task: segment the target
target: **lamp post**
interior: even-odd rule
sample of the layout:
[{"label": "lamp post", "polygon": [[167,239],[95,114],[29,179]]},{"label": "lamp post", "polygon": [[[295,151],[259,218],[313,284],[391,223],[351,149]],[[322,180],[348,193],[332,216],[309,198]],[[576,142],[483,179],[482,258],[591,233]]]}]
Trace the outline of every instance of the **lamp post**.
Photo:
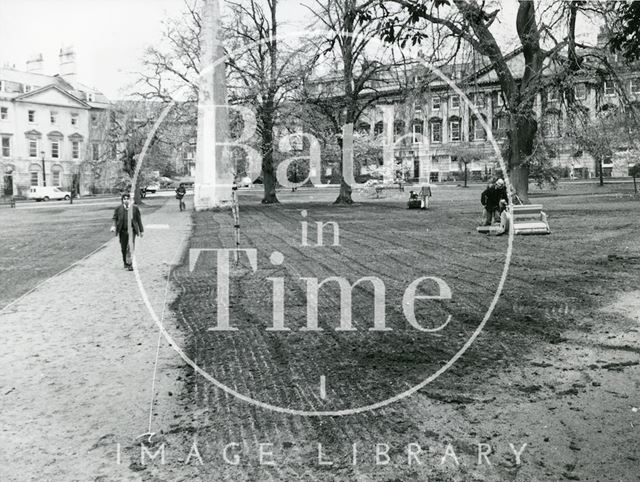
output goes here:
[{"label": "lamp post", "polygon": [[41,158],[43,177],[43,186],[46,187],[46,180],[45,161],[45,151],[41,151]]}]

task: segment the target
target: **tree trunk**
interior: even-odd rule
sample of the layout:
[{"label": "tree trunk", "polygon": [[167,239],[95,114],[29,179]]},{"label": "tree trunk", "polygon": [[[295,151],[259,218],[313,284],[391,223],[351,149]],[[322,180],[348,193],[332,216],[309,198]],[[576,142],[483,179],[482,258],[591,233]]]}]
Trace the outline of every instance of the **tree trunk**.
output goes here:
[{"label": "tree trunk", "polygon": [[601,159],[600,158],[598,162],[599,174],[599,185],[602,186],[604,185],[603,174],[603,160]]},{"label": "tree trunk", "polygon": [[338,196],[334,202],[334,204],[342,204],[349,205],[354,203],[351,196],[352,192],[351,186],[345,182],[343,172],[344,167],[343,164],[344,155],[343,154],[343,144],[341,135],[338,139],[339,150],[341,157],[339,163],[340,192]]},{"label": "tree trunk", "polygon": [[339,195],[335,201],[334,200],[334,204],[344,204],[349,205],[354,203],[351,196],[352,192],[352,187],[343,180],[345,179],[341,179],[340,191]]},{"label": "tree trunk", "polygon": [[633,179],[634,187],[634,191],[637,195],[638,191],[636,181],[636,177],[634,174]]},{"label": "tree trunk", "polygon": [[509,142],[509,155],[507,160],[508,164],[510,180],[520,200],[525,204],[529,203],[528,191],[529,185],[529,167],[525,160],[533,153],[535,138],[537,130],[537,123],[532,116],[511,114],[512,120],[514,116],[517,118],[510,123]]},{"label": "tree trunk", "polygon": [[261,134],[262,140],[261,144],[262,156],[262,170],[264,195],[261,202],[264,204],[274,204],[279,203],[276,193],[276,184],[277,182],[274,170],[273,159],[273,127],[272,114],[265,112],[262,119]]},{"label": "tree trunk", "polygon": [[464,163],[464,187],[466,188],[468,187],[467,183],[468,179],[468,170],[467,163]]}]

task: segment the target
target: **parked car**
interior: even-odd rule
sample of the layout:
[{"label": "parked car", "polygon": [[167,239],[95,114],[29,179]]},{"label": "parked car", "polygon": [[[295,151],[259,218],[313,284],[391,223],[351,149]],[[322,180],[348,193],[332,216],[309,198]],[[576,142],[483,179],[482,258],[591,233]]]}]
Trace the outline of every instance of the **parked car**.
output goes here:
[{"label": "parked car", "polygon": [[250,177],[246,176],[239,179],[238,179],[236,183],[239,188],[250,188],[253,184]]},{"label": "parked car", "polygon": [[160,185],[156,182],[153,182],[149,184],[143,189],[148,193],[155,193],[160,189]]},{"label": "parked car", "polygon": [[34,186],[29,189],[28,198],[37,201],[62,200],[69,200],[71,197],[71,192],[62,190],[57,187]]}]

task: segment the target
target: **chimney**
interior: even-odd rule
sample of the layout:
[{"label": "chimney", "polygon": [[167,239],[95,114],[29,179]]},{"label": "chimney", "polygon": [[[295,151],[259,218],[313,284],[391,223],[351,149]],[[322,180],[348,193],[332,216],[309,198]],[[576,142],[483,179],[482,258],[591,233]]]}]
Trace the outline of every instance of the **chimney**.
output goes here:
[{"label": "chimney", "polygon": [[76,62],[75,51],[73,47],[69,46],[60,49],[59,58],[59,74],[66,80],[70,81],[74,81],[77,73],[76,68]]},{"label": "chimney", "polygon": [[39,74],[43,73],[43,58],[42,54],[38,54],[29,58],[26,62],[26,68],[27,72],[34,73],[39,73]]}]

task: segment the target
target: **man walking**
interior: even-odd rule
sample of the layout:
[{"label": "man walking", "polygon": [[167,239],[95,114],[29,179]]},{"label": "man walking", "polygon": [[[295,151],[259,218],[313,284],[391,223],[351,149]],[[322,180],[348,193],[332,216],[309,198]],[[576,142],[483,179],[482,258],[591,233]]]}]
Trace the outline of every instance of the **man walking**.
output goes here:
[{"label": "man walking", "polygon": [[141,219],[139,208],[135,205],[130,206],[130,194],[124,193],[121,198],[121,205],[115,209],[113,217],[113,225],[111,229],[119,238],[121,249],[122,259],[126,270],[133,271],[131,256],[131,250],[129,244],[129,236],[132,232],[131,243],[131,249],[135,244],[135,236],[138,235],[142,238],[144,230]]},{"label": "man walking", "polygon": [[176,197],[179,201],[179,210],[182,211],[185,209],[185,204],[183,200],[184,197],[186,193],[186,189],[184,185],[184,183],[181,183],[175,192],[176,192]]}]

